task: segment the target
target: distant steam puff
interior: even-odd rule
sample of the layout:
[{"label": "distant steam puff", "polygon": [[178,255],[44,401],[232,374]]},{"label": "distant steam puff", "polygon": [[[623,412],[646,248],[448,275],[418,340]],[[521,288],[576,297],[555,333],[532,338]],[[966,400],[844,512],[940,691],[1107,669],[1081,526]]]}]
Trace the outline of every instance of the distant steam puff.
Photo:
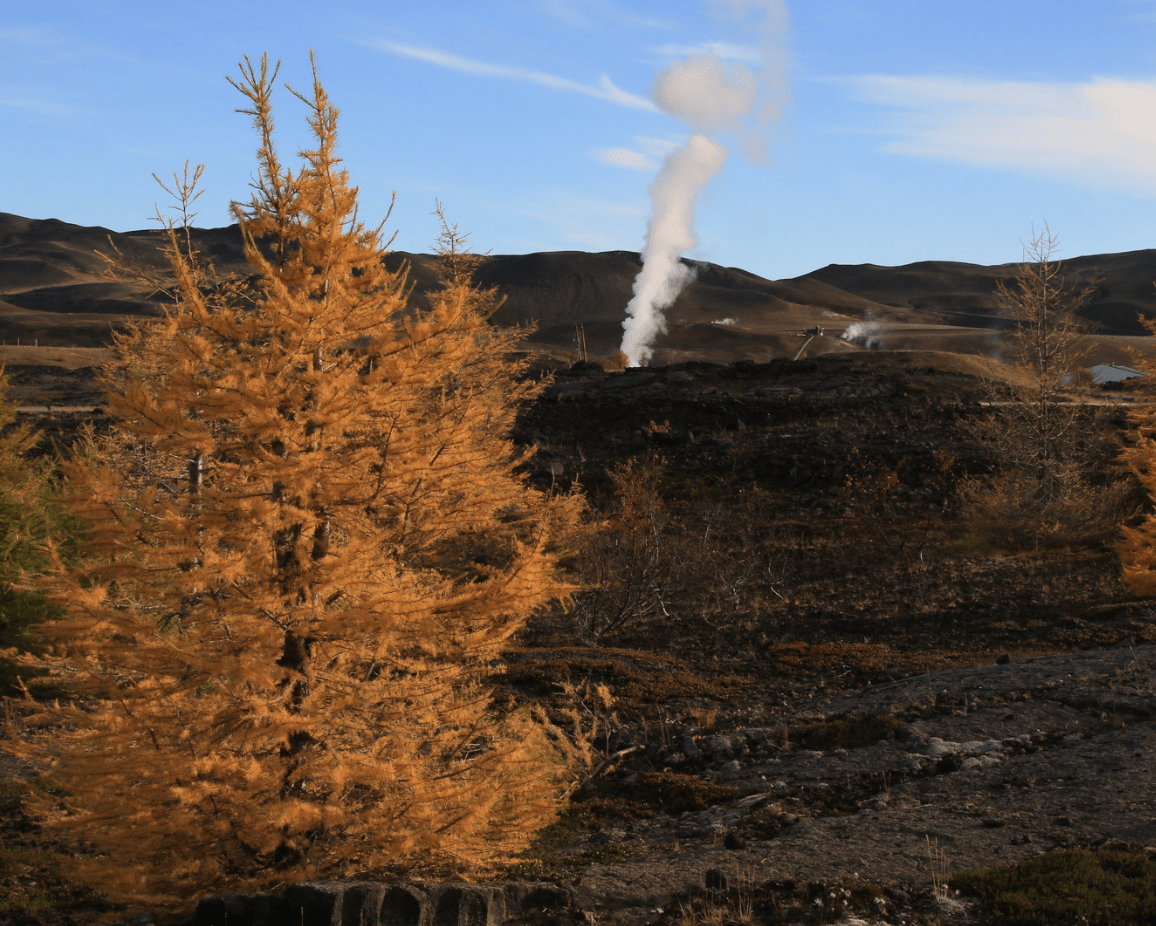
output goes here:
[{"label": "distant steam puff", "polygon": [[842,339],[870,350],[877,349],[881,343],[881,336],[885,330],[883,326],[875,322],[857,322],[850,325],[841,336]]}]

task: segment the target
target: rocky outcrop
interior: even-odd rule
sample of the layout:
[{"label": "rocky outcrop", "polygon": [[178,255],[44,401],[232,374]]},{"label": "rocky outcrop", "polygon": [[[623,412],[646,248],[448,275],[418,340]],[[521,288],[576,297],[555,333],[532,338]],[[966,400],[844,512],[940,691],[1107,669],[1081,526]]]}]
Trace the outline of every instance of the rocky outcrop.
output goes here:
[{"label": "rocky outcrop", "polygon": [[[934,845],[953,873],[1008,865],[1056,848],[1115,845],[1156,850],[1156,724],[1156,646],[1126,646],[949,671],[816,699],[784,726],[687,735],[658,752],[655,763],[731,785],[740,796],[705,810],[630,822],[616,836],[622,844],[649,848],[645,858],[589,867],[578,882],[578,905],[582,909],[664,907],[701,888],[707,871],[716,870],[732,881],[753,872],[756,879],[832,882],[851,878],[879,885],[931,888]],[[878,740],[850,748],[836,743],[854,735],[856,725],[880,731]],[[791,735],[833,735],[836,741],[819,750],[793,741]]]}]

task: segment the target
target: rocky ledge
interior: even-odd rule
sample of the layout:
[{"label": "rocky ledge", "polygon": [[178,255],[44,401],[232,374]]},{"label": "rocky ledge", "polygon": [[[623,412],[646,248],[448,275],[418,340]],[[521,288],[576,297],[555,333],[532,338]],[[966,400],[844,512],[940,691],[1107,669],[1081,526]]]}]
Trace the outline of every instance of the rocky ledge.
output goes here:
[{"label": "rocky ledge", "polygon": [[282,894],[237,893],[216,895],[200,900],[194,914],[182,921],[181,926],[276,926],[291,923],[295,926],[489,926],[497,926],[509,917],[564,911],[573,907],[574,891],[554,884],[513,881],[491,884],[442,884],[315,881],[292,886]]}]

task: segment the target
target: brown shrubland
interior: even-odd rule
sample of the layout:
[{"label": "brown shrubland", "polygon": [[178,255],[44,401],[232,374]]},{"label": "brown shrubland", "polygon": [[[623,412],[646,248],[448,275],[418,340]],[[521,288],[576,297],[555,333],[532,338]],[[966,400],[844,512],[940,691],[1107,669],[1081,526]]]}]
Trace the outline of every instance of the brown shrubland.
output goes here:
[{"label": "brown shrubland", "polygon": [[573,615],[580,633],[591,642],[624,626],[654,617],[669,617],[668,604],[681,585],[680,557],[674,547],[683,545],[672,527],[670,512],[660,493],[660,460],[628,460],[611,471],[610,478],[614,491],[607,511],[576,536],[577,555],[575,564],[584,582],[574,596]]},{"label": "brown shrubland", "polygon": [[336,156],[337,112],[316,77],[305,102],[313,141],[296,173],[282,164],[274,143],[270,98],[277,72],[265,60],[242,63],[238,87],[259,134],[258,171],[251,200],[232,208],[245,236],[250,278],[221,281],[185,238],[196,177],[175,178],[183,222],[168,223],[173,302],[158,322],[122,336],[105,379],[112,433],[89,441],[65,469],[72,506],[88,525],[85,566],[67,569],[58,552],[49,592],[71,615],[46,627],[54,648],[46,660],[73,696],[50,707],[29,703],[21,751],[48,765],[48,785],[34,792],[36,815],[50,830],[84,840],[76,865],[115,894],[155,900],[226,885],[260,887],[295,879],[404,871],[474,871],[510,857],[555,815],[568,782],[565,741],[529,708],[497,708],[488,691],[503,649],[532,613],[570,591],[557,577],[555,539],[577,519],[577,499],[532,490],[518,471],[524,457],[508,439],[517,409],[539,389],[506,359],[516,335],[486,325],[496,297],[471,285],[472,260],[455,228],[443,223],[441,253],[445,284],[421,314],[407,309],[407,278],[383,269],[381,234],[357,219],[357,196]]},{"label": "brown shrubland", "polygon": [[[1156,495],[1156,392],[1149,383],[1156,370],[1156,365],[1138,355],[1135,359],[1136,366],[1148,375],[1138,391],[1139,401],[1129,407],[1129,417],[1133,430],[1130,441],[1123,450],[1122,459],[1146,493],[1148,503],[1143,516],[1124,526],[1117,546],[1126,580],[1131,590],[1138,595],[1150,598],[1156,595],[1156,515],[1151,508]],[[1156,322],[1145,320],[1147,326],[1156,336]]]},{"label": "brown shrubland", "polygon": [[1066,543],[1076,538],[1095,543],[1111,538],[1123,517],[1130,488],[1118,480],[1091,481],[1090,476],[1116,450],[1100,409],[1088,403],[1086,385],[1080,380],[1087,356],[1086,331],[1076,314],[1090,298],[1091,288],[1080,288],[1064,277],[1062,263],[1053,257],[1059,243],[1047,225],[1025,245],[1025,258],[1010,285],[1000,282],[998,302],[1013,326],[1005,342],[1006,360],[1023,374],[1023,381],[990,393],[997,413],[982,434],[1000,458],[1002,468],[991,477],[967,479],[960,488],[961,514],[978,534],[989,535],[1012,547],[1031,547],[1058,541]]}]

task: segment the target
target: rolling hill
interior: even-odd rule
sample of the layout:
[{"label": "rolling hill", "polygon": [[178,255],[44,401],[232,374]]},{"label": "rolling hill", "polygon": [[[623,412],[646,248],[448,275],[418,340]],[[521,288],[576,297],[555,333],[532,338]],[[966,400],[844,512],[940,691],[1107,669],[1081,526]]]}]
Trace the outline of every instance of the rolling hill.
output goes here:
[{"label": "rolling hill", "polygon": [[[1011,280],[1017,265],[984,266],[946,261],[916,263],[898,267],[831,265],[794,279],[770,281],[740,269],[687,260],[695,276],[667,314],[669,331],[657,342],[654,365],[694,359],[715,361],[758,360],[877,348],[999,355],[1000,331],[1006,327],[995,298],[997,282]],[[160,297],[144,287],[108,279],[105,254],[118,253],[143,269],[164,270],[161,229],[123,232],[0,213],[0,340],[56,346],[98,347],[108,343],[110,327],[159,311]],[[497,324],[534,324],[527,346],[550,354],[570,351],[576,325],[582,325],[591,355],[606,358],[615,353],[640,258],[636,252],[560,252],[486,256],[477,282],[497,288],[507,301],[493,319]],[[1150,347],[1141,319],[1156,319],[1156,249],[1076,258],[1064,263],[1072,284],[1092,287],[1092,299],[1081,314],[1094,332],[1095,361],[1127,360],[1129,349]],[[224,275],[247,273],[238,227],[192,230],[196,245]],[[437,280],[432,255],[393,252],[386,261],[392,266],[408,265],[417,306]],[[800,333],[818,325],[825,335],[807,340]]]}]

